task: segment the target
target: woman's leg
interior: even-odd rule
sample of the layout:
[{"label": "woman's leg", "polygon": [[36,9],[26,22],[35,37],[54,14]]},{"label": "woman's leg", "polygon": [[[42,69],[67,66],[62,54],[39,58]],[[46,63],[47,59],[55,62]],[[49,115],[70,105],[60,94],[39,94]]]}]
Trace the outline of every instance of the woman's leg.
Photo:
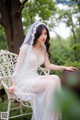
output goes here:
[{"label": "woman's leg", "polygon": [[54,114],[54,120],[58,120],[59,117],[57,112],[55,113]]},{"label": "woman's leg", "polygon": [[[32,92],[35,93],[39,94],[40,93],[44,91],[43,95],[41,96],[43,96],[42,100],[45,104],[45,105],[49,107],[49,106],[51,102],[52,97],[55,92],[55,90],[60,90],[61,89],[61,85],[59,77],[56,75],[46,75],[48,76],[43,76],[43,78],[36,82],[36,83],[32,88]],[[58,113],[54,113],[54,119],[52,120],[58,120]],[[49,116],[48,116],[49,118],[51,117]]]},{"label": "woman's leg", "polygon": [[[54,79],[55,76],[55,81],[56,79],[58,89],[56,89],[60,91],[61,89],[61,83],[60,78],[56,75],[52,75],[50,76]],[[54,120],[58,120],[59,118],[59,114],[60,113],[56,112],[54,114]]]}]

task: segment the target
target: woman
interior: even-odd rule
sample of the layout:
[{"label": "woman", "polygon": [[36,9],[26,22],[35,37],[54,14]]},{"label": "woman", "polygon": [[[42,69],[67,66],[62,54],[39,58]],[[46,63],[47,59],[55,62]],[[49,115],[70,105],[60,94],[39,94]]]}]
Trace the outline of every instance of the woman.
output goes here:
[{"label": "woman", "polygon": [[[48,29],[44,23],[38,22],[36,22],[31,25],[23,43],[21,47],[20,48],[19,56],[18,57],[17,62],[14,73],[12,77],[13,85],[7,90],[11,93],[13,93],[14,92],[17,96],[19,98],[22,100],[27,100],[31,99],[31,103],[33,111],[32,120],[58,120],[58,114],[59,113],[55,112],[54,113],[50,111],[50,108],[52,96],[55,92],[55,90],[59,90],[61,89],[61,85],[59,77],[56,75],[39,75],[37,72],[38,67],[44,63],[44,64],[47,69],[54,70],[73,70],[77,68],[72,67],[60,66],[52,64],[50,62],[49,57],[50,59],[49,46],[49,40],[50,38]],[[32,95],[33,96],[28,96],[29,94],[27,93],[31,93]]]}]

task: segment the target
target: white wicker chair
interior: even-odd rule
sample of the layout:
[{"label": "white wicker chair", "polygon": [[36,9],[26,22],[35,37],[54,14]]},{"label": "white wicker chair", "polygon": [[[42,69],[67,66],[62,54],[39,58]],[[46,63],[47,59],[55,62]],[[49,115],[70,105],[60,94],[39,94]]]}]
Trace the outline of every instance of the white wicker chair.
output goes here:
[{"label": "white wicker chair", "polygon": [[[31,114],[31,112],[24,114],[23,111],[22,107],[24,106],[27,107],[31,107],[30,102],[28,101],[21,101],[14,95],[12,95],[7,92],[7,88],[12,85],[12,82],[10,78],[12,74],[13,74],[17,59],[18,55],[17,55],[6,50],[0,50],[0,84],[3,85],[4,88],[6,92],[8,98],[8,102],[7,115],[7,119],[5,120],[9,120],[8,119],[22,116],[26,115]],[[41,67],[39,67],[38,70],[39,74],[49,74],[50,71],[45,68]],[[20,106],[18,107],[13,108],[12,109],[11,104],[14,100],[19,100],[20,104]],[[20,110],[20,114],[19,115],[11,116],[10,115],[10,111],[12,110],[16,110],[14,109],[19,109]]]}]

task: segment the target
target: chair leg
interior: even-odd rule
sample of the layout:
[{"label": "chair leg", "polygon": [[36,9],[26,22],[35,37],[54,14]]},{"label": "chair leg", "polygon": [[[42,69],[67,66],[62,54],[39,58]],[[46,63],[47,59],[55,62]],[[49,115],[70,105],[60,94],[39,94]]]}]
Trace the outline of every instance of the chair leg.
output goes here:
[{"label": "chair leg", "polygon": [[[22,106],[23,108],[21,101],[20,103],[20,115],[24,114],[23,113],[23,109]],[[22,116],[21,119],[22,120]]]},{"label": "chair leg", "polygon": [[9,120],[10,110],[11,104],[11,100],[9,100],[8,104],[7,115],[7,119],[5,120]]},{"label": "chair leg", "polygon": [[23,114],[23,109],[22,106],[23,108],[21,101],[20,104],[20,114]]}]

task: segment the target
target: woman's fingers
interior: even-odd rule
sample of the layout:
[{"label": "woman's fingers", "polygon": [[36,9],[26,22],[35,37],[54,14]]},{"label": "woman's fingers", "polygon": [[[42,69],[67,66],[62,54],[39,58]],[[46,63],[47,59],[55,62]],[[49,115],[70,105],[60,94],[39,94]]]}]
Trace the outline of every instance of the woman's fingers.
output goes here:
[{"label": "woman's fingers", "polygon": [[79,70],[75,67],[71,67],[73,66],[69,67],[66,67],[66,70],[74,71],[75,70]]},{"label": "woman's fingers", "polygon": [[14,93],[14,87],[10,87],[6,90],[11,94]]},{"label": "woman's fingers", "polygon": [[79,70],[75,67],[71,67],[73,71],[74,70]]},{"label": "woman's fingers", "polygon": [[72,68],[69,69],[72,71],[74,71],[74,69]]}]

